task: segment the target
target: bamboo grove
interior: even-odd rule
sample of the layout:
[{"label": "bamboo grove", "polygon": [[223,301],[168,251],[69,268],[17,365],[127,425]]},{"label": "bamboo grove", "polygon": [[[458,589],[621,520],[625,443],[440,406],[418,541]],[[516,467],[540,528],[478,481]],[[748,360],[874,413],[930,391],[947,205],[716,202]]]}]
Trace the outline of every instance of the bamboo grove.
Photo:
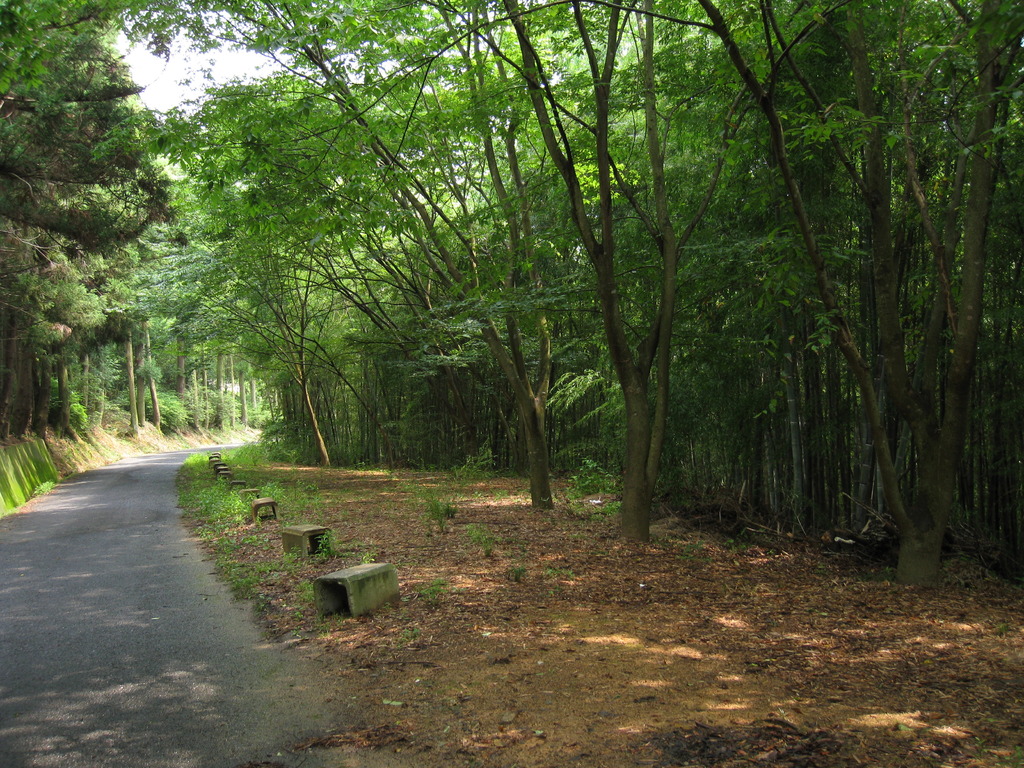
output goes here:
[{"label": "bamboo grove", "polygon": [[[197,380],[212,370],[191,353],[232,355],[271,408],[263,438],[294,460],[337,465],[380,463],[518,471],[528,476],[534,507],[552,506],[551,476],[591,471],[621,479],[621,534],[646,540],[653,508],[686,511],[722,499],[754,524],[808,535],[835,528],[888,531],[899,543],[898,580],[935,584],[944,544],[954,540],[1009,577],[1024,575],[1021,311],[1021,123],[1023,10],[1005,2],[799,3],[682,1],[401,3],[203,2],[121,9],[129,34],[160,49],[177,33],[203,48],[231,44],[264,54],[270,67],[157,119],[152,148],[174,163],[173,222],[152,225],[135,251],[125,322],[91,344],[128,343],[129,330],[163,363],[143,367],[189,413],[188,391],[226,391]],[[77,347],[69,391],[82,387],[87,332],[64,320]],[[144,344],[146,326],[159,329],[159,342]],[[6,265],[30,253],[10,245]],[[121,352],[125,376],[134,354]],[[37,341],[33,360],[49,357]]]}]

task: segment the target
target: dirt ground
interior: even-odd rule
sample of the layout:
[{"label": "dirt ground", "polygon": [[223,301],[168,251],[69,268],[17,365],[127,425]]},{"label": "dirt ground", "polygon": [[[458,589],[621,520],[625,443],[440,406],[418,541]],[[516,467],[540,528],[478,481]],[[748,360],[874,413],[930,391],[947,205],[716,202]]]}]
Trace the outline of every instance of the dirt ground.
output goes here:
[{"label": "dirt ground", "polygon": [[[426,473],[275,468],[240,474],[251,484],[305,489],[305,498],[280,505],[281,520],[238,524],[219,548],[222,568],[231,561],[247,563],[248,581],[269,634],[315,655],[346,696],[356,693],[368,721],[295,748],[343,747],[358,754],[412,754],[416,765],[538,768],[656,766],[994,766],[1024,766],[1024,594],[963,561],[949,564],[944,589],[905,588],[883,581],[879,565],[824,552],[820,544],[764,535],[727,539],[706,516],[700,526],[683,518],[670,534],[643,545],[620,540],[608,498],[568,501],[561,491],[555,512],[534,511],[520,479],[470,480]],[[366,618],[317,617],[309,581],[318,575],[370,560],[397,565],[402,601]],[[278,527],[300,521],[332,528],[336,556],[297,561],[282,557]]]}]

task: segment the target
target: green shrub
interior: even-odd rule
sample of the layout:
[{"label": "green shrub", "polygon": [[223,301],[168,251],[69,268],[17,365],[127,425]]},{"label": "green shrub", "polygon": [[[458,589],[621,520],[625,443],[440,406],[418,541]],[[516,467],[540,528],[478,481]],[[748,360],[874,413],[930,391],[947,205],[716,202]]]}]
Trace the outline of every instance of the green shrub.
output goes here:
[{"label": "green shrub", "polygon": [[451,473],[453,478],[458,481],[465,482],[483,479],[493,475],[493,461],[489,450],[485,449],[479,455],[467,457],[463,464],[452,469]]},{"label": "green shrub", "polygon": [[70,428],[80,435],[87,431],[89,427],[89,417],[85,408],[81,403],[77,401],[77,394],[74,394],[72,402],[70,406]]},{"label": "green shrub", "polygon": [[206,479],[208,472],[208,459],[205,454],[197,453],[189,456],[182,467],[179,500],[180,506],[191,516],[198,520],[201,525],[200,536],[220,530],[246,516],[249,511],[245,501],[226,484]]},{"label": "green shrub", "polygon": [[266,464],[268,461],[268,452],[266,446],[260,443],[250,443],[234,449],[231,449],[225,452],[225,461],[228,461],[232,466],[252,468]]},{"label": "green shrub", "polygon": [[186,431],[190,426],[189,414],[184,403],[180,400],[176,394],[157,391],[157,398],[160,406],[161,418],[161,427],[164,431],[179,432]]},{"label": "green shrub", "polygon": [[579,469],[569,477],[578,496],[586,496],[598,494],[616,493],[619,483],[618,478],[592,460],[584,458]]},{"label": "green shrub", "polygon": [[51,491],[56,485],[56,483],[52,481],[45,481],[36,486],[32,493],[33,497],[43,495]]},{"label": "green shrub", "polygon": [[268,457],[272,460],[290,464],[315,464],[317,459],[317,453],[307,430],[298,425],[283,422],[275,419],[267,422],[263,427],[261,435],[261,443],[266,449]]},{"label": "green shrub", "polygon": [[311,555],[318,560],[326,560],[335,557],[338,553],[335,543],[335,533],[331,529],[317,538],[315,551]]}]

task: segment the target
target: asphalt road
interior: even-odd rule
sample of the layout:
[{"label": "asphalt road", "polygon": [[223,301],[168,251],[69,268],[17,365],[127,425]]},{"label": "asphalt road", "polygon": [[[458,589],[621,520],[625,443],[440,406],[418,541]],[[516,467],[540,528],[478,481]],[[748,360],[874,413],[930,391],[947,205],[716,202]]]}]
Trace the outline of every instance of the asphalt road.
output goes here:
[{"label": "asphalt road", "polygon": [[76,477],[30,504],[27,511],[0,520],[0,767],[5,768],[133,768],[224,768],[261,762],[303,767],[349,764],[286,751],[298,741],[338,729],[352,720],[343,693],[324,685],[322,670],[296,652],[262,639],[247,608],[231,599],[180,524],[173,478],[187,451],[128,459]]}]

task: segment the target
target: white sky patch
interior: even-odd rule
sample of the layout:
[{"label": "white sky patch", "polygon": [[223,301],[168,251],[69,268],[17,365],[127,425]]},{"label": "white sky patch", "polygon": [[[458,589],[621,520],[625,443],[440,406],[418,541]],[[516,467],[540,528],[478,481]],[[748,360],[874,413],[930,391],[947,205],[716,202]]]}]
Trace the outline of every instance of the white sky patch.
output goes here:
[{"label": "white sky patch", "polygon": [[125,59],[137,84],[145,89],[139,97],[150,110],[165,112],[191,101],[202,100],[205,89],[235,81],[251,82],[270,72],[273,67],[266,57],[246,50],[223,48],[204,53],[190,50],[178,40],[173,46],[168,60],[153,55],[142,46],[129,46],[126,40],[121,39],[121,49],[126,50]]}]

